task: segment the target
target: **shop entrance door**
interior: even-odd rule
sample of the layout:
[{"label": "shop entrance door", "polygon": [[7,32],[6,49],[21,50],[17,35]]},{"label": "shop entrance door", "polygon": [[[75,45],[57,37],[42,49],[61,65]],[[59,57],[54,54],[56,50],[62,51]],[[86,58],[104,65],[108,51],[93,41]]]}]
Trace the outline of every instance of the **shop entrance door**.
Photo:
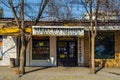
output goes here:
[{"label": "shop entrance door", "polygon": [[57,56],[58,66],[77,66],[77,41],[58,41],[57,44]]}]

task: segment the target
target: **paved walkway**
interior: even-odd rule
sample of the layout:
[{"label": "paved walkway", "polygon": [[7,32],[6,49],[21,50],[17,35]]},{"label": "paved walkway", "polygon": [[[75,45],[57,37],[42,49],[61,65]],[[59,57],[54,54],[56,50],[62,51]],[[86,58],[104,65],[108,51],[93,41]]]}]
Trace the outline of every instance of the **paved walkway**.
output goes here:
[{"label": "paved walkway", "polygon": [[89,68],[81,67],[27,67],[26,70],[26,74],[21,77],[18,76],[20,75],[14,74],[14,69],[16,68],[0,67],[0,80],[120,80],[120,68],[104,68],[98,72],[96,73],[98,74],[90,74],[90,72]]}]

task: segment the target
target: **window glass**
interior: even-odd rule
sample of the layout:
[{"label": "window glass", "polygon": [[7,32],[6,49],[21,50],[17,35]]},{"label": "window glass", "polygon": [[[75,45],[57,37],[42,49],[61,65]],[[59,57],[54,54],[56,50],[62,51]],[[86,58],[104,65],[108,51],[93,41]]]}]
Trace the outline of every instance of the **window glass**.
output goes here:
[{"label": "window glass", "polygon": [[104,58],[102,59],[107,58],[114,58],[114,33],[112,32],[98,32],[95,40],[95,58]]},{"label": "window glass", "polygon": [[35,60],[44,59],[48,59],[50,56],[50,46],[49,37],[43,37],[37,36],[33,36],[32,39],[32,59]]}]

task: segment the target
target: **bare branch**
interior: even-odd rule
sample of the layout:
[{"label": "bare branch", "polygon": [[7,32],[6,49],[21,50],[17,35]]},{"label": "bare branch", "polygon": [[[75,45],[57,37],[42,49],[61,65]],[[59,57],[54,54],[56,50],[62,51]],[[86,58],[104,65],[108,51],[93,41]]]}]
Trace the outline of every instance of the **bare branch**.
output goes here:
[{"label": "bare branch", "polygon": [[87,13],[89,16],[90,18],[90,14],[87,8],[87,6],[88,0],[85,1],[87,2],[85,2],[82,0],[81,1],[81,2],[87,12]]},{"label": "bare branch", "polygon": [[13,5],[13,1],[12,0],[8,0],[8,2],[12,11],[13,16],[15,17],[15,21],[16,21],[18,27],[20,27],[19,20],[17,16],[16,12]]},{"label": "bare branch", "polygon": [[[42,0],[41,5],[39,8],[39,11],[36,19],[34,23],[34,25],[36,25],[40,18],[45,8],[49,1],[50,0]],[[43,6],[42,4],[43,2]]]},{"label": "bare branch", "polygon": [[21,22],[21,27],[23,30],[24,26],[24,0],[21,0],[21,7],[20,10],[21,8],[20,12]]},{"label": "bare branch", "polygon": [[98,25],[97,22],[98,24],[97,20],[98,18],[98,14],[100,2],[101,1],[97,0],[96,3],[97,4],[95,16],[95,36],[97,32],[97,30],[96,29]]}]

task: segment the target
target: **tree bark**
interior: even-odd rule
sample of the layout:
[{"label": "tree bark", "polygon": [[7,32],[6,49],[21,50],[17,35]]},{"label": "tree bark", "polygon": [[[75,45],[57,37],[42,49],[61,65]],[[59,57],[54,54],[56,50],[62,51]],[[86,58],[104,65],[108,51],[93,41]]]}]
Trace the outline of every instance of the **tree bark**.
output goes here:
[{"label": "tree bark", "polygon": [[95,64],[94,55],[94,51],[95,39],[95,35],[92,31],[91,36],[91,69],[90,70],[91,74],[95,74]]},{"label": "tree bark", "polygon": [[21,38],[21,43],[20,56],[20,66],[19,70],[20,68],[20,73],[21,75],[25,74],[25,69],[24,65],[25,61],[25,52],[26,54],[25,49],[25,44],[24,39],[25,41],[24,36],[24,34]]},{"label": "tree bark", "polygon": [[24,25],[24,0],[21,0],[21,8],[20,12],[21,18],[21,39],[20,37],[21,43],[20,56],[20,73],[21,75],[25,74],[25,55],[26,51],[25,48],[26,50],[25,46],[26,48],[25,43],[25,38]]},{"label": "tree bark", "polygon": [[90,3],[90,26],[91,38],[91,42],[90,40],[91,44],[91,69],[90,70],[91,74],[95,74],[95,65],[94,56],[94,52],[95,38],[95,33],[93,25],[93,18],[92,20],[93,16],[93,12],[92,9],[93,1],[91,0]]}]

